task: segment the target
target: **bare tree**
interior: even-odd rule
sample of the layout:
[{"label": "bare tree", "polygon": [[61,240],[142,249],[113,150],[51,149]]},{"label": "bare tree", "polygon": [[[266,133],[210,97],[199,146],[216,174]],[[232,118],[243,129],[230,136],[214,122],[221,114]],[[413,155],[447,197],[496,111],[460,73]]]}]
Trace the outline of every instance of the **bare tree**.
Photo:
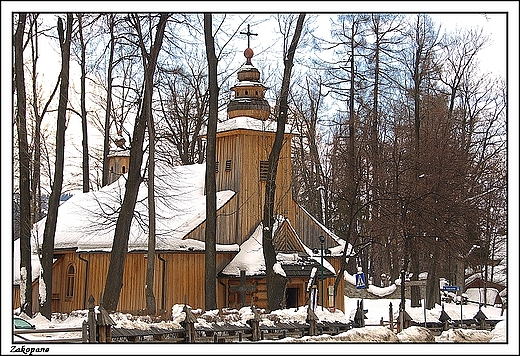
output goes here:
[{"label": "bare tree", "polygon": [[206,218],[205,241],[205,306],[206,310],[211,310],[216,308],[216,213],[216,178],[214,173],[216,170],[216,136],[218,108],[218,97],[219,89],[217,81],[217,69],[218,61],[215,52],[214,38],[212,32],[212,14],[204,13],[204,29],[206,48],[206,54],[208,63],[209,91],[209,113],[207,129],[206,173],[205,181],[206,193]]},{"label": "bare tree", "polygon": [[108,185],[108,177],[109,173],[108,158],[110,147],[110,130],[112,110],[112,90],[113,80],[112,76],[113,74],[114,58],[115,38],[114,34],[115,20],[115,14],[108,14],[106,17],[110,34],[109,47],[109,55],[107,73],[107,83],[106,104],[104,126],[103,160],[102,175],[102,186]]},{"label": "bare tree", "polygon": [[122,204],[120,213],[117,220],[109,267],[106,279],[103,300],[105,310],[116,311],[122,286],[122,281],[128,246],[128,239],[139,187],[142,179],[141,174],[141,167],[143,159],[143,146],[146,128],[151,114],[151,105],[153,89],[153,79],[159,53],[163,40],[166,23],[170,15],[166,13],[161,13],[156,27],[155,36],[148,53],[145,48],[144,38],[141,32],[141,20],[137,14],[129,17],[130,22],[138,34],[139,47],[141,48],[145,74],[144,91],[142,100],[141,111],[135,121],[130,153],[130,161],[124,199]]},{"label": "bare tree", "polygon": [[150,140],[149,149],[148,172],[148,203],[149,215],[149,232],[147,256],[146,283],[146,290],[145,290],[147,310],[149,314],[156,314],[156,300],[153,292],[154,278],[155,255],[156,231],[155,186],[155,130],[152,115],[150,115],[148,122],[149,142]]},{"label": "bare tree", "polygon": [[314,216],[319,217],[324,225],[328,225],[327,193],[329,182],[323,162],[325,161],[326,149],[323,144],[320,129],[320,117],[325,96],[323,92],[323,80],[319,73],[311,74],[307,73],[308,77],[303,80],[301,93],[291,95],[294,106],[294,117],[293,124],[299,127],[297,140],[294,144],[295,148],[295,154],[293,167],[294,173],[293,195],[302,206]]},{"label": "bare tree", "polygon": [[268,173],[265,193],[263,213],[263,233],[262,237],[263,251],[266,268],[266,275],[268,306],[269,311],[278,309],[282,306],[285,293],[286,278],[275,271],[276,257],[276,253],[273,242],[273,227],[275,219],[274,214],[276,182],[276,177],[280,152],[282,148],[288,113],[288,104],[289,90],[294,57],[299,40],[302,32],[305,14],[299,14],[292,39],[289,47],[284,54],[284,72],[280,97],[276,134],[274,142],[268,158]]},{"label": "bare tree", "polygon": [[72,14],[67,14],[66,30],[64,29],[62,20],[58,17],[58,34],[61,51],[62,67],[60,74],[61,80],[57,119],[56,140],[56,156],[54,180],[51,193],[49,200],[49,206],[44,233],[41,254],[41,271],[40,286],[44,287],[43,295],[40,293],[40,311],[43,316],[50,320],[52,311],[51,309],[52,281],[52,269],[54,253],[54,240],[58,215],[58,209],[61,195],[63,179],[64,159],[66,115],[68,99],[70,49],[73,18]]},{"label": "bare tree", "polygon": [[20,177],[19,176],[20,196],[20,282],[21,311],[25,313],[29,316],[32,316],[32,291],[31,238],[30,175],[29,167],[30,163],[28,148],[26,113],[25,83],[23,54],[23,44],[26,19],[27,15],[21,12],[18,16],[16,31],[13,39],[14,55],[14,89],[16,92],[16,121],[18,140]]},{"label": "bare tree", "polygon": [[183,67],[173,73],[165,73],[164,90],[159,92],[161,103],[161,112],[165,119],[161,121],[163,127],[158,127],[158,135],[162,138],[163,144],[159,143],[161,150],[159,159],[175,164],[178,160],[183,165],[203,162],[205,154],[203,145],[200,136],[207,119],[208,112],[209,91],[207,85],[206,65],[202,66],[198,56],[193,63],[189,63],[188,68]]},{"label": "bare tree", "polygon": [[82,151],[83,157],[82,162],[83,184],[83,192],[89,192],[89,176],[90,172],[89,167],[89,147],[88,143],[87,120],[86,97],[86,45],[83,32],[84,22],[84,17],[82,13],[77,14],[80,55],[80,61],[81,75],[80,82],[81,90],[80,94],[81,96],[80,101],[81,109],[80,113],[82,125]]}]

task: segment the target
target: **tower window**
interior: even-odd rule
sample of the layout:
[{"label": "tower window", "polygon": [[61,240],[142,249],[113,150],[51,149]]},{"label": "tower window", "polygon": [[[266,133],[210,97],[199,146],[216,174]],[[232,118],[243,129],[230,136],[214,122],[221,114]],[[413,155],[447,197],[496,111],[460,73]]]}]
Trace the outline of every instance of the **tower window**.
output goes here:
[{"label": "tower window", "polygon": [[110,172],[113,173],[114,173],[114,168],[112,165],[110,168]]},{"label": "tower window", "polygon": [[231,160],[227,160],[226,162],[225,171],[227,172],[231,171]]},{"label": "tower window", "polygon": [[245,93],[246,97],[248,95],[248,91],[246,89]]},{"label": "tower window", "polygon": [[123,164],[122,169],[122,173],[125,174],[126,172],[126,168]]},{"label": "tower window", "polygon": [[73,265],[69,265],[67,269],[66,290],[66,297],[73,297],[74,295],[75,274],[75,269]]},{"label": "tower window", "polygon": [[267,181],[269,164],[268,161],[260,161],[260,170],[259,175],[260,181]]}]

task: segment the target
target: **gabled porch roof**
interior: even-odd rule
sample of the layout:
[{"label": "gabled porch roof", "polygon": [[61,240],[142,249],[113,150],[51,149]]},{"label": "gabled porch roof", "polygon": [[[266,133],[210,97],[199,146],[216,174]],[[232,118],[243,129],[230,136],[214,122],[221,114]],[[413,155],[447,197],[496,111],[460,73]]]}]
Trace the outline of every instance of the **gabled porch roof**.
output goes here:
[{"label": "gabled porch roof", "polygon": [[[274,236],[273,240],[275,249],[277,253],[277,262],[287,277],[299,277],[310,276],[313,268],[321,269],[321,256],[313,254],[312,250],[304,244],[291,225],[289,220],[281,216],[274,226]],[[219,274],[219,278],[226,277],[239,278],[241,269],[246,272],[246,276],[251,277],[257,276],[261,277],[265,276],[266,270],[263,252],[262,237],[263,224],[261,222],[251,235],[240,247],[240,251]],[[336,273],[332,265],[325,259],[323,259],[324,271],[324,277],[333,277]]]}]

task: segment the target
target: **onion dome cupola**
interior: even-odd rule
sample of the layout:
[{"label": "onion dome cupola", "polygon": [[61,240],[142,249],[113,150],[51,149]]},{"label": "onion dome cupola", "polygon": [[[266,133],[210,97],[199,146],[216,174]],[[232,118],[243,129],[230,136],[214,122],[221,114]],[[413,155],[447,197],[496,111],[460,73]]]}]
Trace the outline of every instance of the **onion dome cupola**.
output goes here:
[{"label": "onion dome cupola", "polygon": [[[270,105],[264,97],[265,92],[267,89],[260,81],[260,72],[252,65],[251,60],[254,54],[252,49],[249,47],[243,52],[247,62],[238,70],[238,82],[231,89],[234,93],[234,98],[231,99],[228,105],[227,112],[230,119],[241,116],[246,116],[258,119],[264,120],[268,118],[270,114]],[[248,34],[251,34],[248,27]]]},{"label": "onion dome cupola", "polygon": [[106,184],[111,184],[117,180],[122,175],[128,172],[130,156],[130,151],[125,145],[125,140],[121,133],[121,130],[119,130],[117,136],[115,136],[113,140],[117,148],[110,151],[107,157],[109,170]]}]

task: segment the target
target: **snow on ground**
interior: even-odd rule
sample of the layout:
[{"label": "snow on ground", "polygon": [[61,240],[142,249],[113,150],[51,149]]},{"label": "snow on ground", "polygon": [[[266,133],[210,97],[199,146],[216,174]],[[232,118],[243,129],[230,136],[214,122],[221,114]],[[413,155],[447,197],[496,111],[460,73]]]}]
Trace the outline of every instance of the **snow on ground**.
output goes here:
[{"label": "snow on ground", "polygon": [[[305,336],[301,338],[288,337],[280,340],[265,340],[254,344],[262,347],[255,348],[250,340],[241,343],[227,344],[224,349],[222,344],[132,344],[122,343],[107,345],[107,352],[114,354],[121,352],[125,354],[148,353],[152,351],[157,354],[171,353],[174,346],[177,354],[183,350],[190,353],[197,352],[211,354],[253,353],[257,352],[261,354],[271,353],[275,354],[296,352],[300,354],[315,353],[339,354],[347,352],[344,344],[348,343],[349,353],[353,352],[395,354],[412,354],[433,352],[440,347],[443,353],[465,353],[480,354],[498,353],[504,348],[509,349],[516,340],[512,340],[511,333],[507,339],[506,312],[502,316],[499,308],[485,307],[481,309],[489,319],[502,319],[493,331],[462,329],[450,329],[435,337],[430,331],[420,326],[412,326],[397,334],[386,327],[379,325],[380,320],[389,321],[389,303],[393,305],[394,320],[397,320],[399,300],[391,299],[363,299],[364,309],[368,310],[365,328],[355,328],[336,335]],[[162,328],[182,328],[181,322],[185,319],[184,304],[172,306],[172,319],[167,321],[157,321],[148,316],[136,316],[124,313],[109,314],[119,328],[147,329],[152,326]],[[250,307],[238,309],[215,310],[204,312],[200,309],[192,310],[200,327],[215,322],[220,324],[226,322],[244,326],[254,316]],[[31,318],[19,315],[35,325],[37,329],[80,327],[87,318],[88,310],[79,310],[68,314],[54,314],[51,322],[39,314]],[[287,322],[304,323],[307,316],[307,307],[301,307],[274,311],[268,314],[262,309],[258,310],[262,315],[262,324],[272,324],[276,322]],[[346,314],[339,310],[332,312],[317,305],[315,312],[320,320],[348,322],[353,318],[358,299],[345,298]],[[88,353],[95,345],[98,354],[100,345],[84,344],[51,344],[49,349],[56,351],[66,348],[65,353]],[[420,322],[424,320],[424,308],[411,308],[410,301],[406,300],[406,310],[413,319]],[[444,303],[444,310],[456,321],[460,316],[460,306],[453,303]],[[478,305],[463,305],[463,319],[470,319],[478,312]],[[432,310],[426,310],[427,321],[437,321],[443,307],[437,306]],[[57,337],[56,334],[37,333],[31,337],[43,343]],[[60,333],[59,338],[80,338],[80,333]],[[13,344],[11,334],[8,343]],[[458,349],[463,343],[464,349]],[[428,344],[426,350],[423,344]]]}]

